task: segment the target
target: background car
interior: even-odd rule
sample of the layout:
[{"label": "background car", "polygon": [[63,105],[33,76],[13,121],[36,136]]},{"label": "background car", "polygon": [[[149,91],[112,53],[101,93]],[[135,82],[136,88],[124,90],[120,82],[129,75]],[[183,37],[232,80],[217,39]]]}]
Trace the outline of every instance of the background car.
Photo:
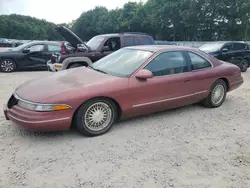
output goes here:
[{"label": "background car", "polygon": [[97,136],[106,133],[118,119],[125,119],[135,116],[149,114],[155,112],[200,102],[210,108],[215,108],[221,106],[225,99],[227,93],[240,87],[243,81],[239,67],[229,63],[223,62],[197,49],[184,47],[170,46],[148,46],[136,46],[123,48],[105,57],[88,67],[84,67],[63,71],[48,77],[33,81],[30,81],[18,86],[4,108],[5,118],[29,130],[44,131],[67,130],[74,124],[82,134],[90,136]]},{"label": "background car", "polygon": [[235,64],[240,67],[241,71],[243,72],[247,71],[247,70],[250,65],[250,49],[248,44],[244,42],[239,42],[233,41],[235,42],[216,42],[206,43],[199,47],[199,49],[210,54],[219,59],[225,61]]},{"label": "background car", "polygon": [[70,30],[63,26],[59,26],[58,30],[61,34],[73,47],[77,49],[75,53],[65,54],[53,53],[51,61],[47,62],[49,71],[56,71],[83,66],[87,66],[104,57],[123,47],[141,45],[154,45],[156,44],[152,36],[145,33],[137,32],[112,33],[108,34],[98,35],[90,39],[86,44],[83,40]]},{"label": "background car", "polygon": [[9,49],[9,50],[4,52],[0,52],[0,72],[11,72],[19,70],[29,69],[36,70],[47,70],[47,61],[52,58],[51,57],[52,53],[57,52],[61,52],[61,49],[62,43],[60,42],[38,41],[34,41],[36,42],[28,42],[21,45],[17,47]]}]

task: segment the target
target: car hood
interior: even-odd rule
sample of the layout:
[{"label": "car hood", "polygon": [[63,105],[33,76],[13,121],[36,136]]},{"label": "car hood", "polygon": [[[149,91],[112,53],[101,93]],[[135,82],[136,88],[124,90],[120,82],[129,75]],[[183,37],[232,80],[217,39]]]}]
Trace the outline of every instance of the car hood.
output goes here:
[{"label": "car hood", "polygon": [[59,26],[56,28],[59,33],[75,48],[77,48],[78,43],[79,44],[83,44],[89,51],[90,49],[90,47],[86,45],[87,44],[83,42],[82,39],[70,30],[64,26]]},{"label": "car hood", "polygon": [[46,77],[26,82],[18,86],[15,92],[19,97],[28,101],[35,102],[41,102],[51,97],[68,92],[75,88],[79,89],[81,87],[86,88],[90,86],[97,85],[103,85],[110,81],[113,82],[121,78],[102,73],[86,67],[78,67],[80,68],[70,69],[58,72]]}]

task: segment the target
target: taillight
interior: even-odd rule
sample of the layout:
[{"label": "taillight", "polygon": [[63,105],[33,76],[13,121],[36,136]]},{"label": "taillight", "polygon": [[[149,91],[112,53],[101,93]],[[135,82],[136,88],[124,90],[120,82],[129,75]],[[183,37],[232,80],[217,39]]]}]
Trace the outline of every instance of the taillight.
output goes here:
[{"label": "taillight", "polygon": [[66,54],[66,48],[64,44],[64,42],[62,42],[61,49],[61,54],[64,55]]}]

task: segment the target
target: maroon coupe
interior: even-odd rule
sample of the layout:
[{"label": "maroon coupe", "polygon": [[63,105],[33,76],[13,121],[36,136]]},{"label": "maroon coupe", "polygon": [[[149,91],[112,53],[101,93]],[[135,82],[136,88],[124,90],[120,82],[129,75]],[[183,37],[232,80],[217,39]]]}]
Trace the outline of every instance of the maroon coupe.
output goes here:
[{"label": "maroon coupe", "polygon": [[46,131],[65,130],[70,128],[74,124],[82,134],[89,136],[95,136],[103,134],[108,131],[117,120],[164,110],[200,102],[206,106],[212,108],[218,107],[224,102],[227,92],[238,88],[243,82],[240,69],[235,65],[221,61],[195,48],[172,46],[165,46],[150,45],[146,46],[136,46],[123,48],[105,57],[88,67],[83,67],[71,69],[59,72],[47,77],[21,84],[15,91],[3,109],[6,119],[11,121],[27,129],[37,131]]}]

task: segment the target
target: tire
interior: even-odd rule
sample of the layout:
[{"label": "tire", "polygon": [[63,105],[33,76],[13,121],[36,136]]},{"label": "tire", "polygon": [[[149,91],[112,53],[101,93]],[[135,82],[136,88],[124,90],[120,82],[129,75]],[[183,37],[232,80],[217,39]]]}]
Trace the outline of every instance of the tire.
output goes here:
[{"label": "tire", "polygon": [[69,64],[68,69],[80,67],[85,65],[79,63],[75,63],[70,65]]},{"label": "tire", "polygon": [[0,72],[3,72],[8,73],[16,71],[17,66],[16,65],[16,64],[13,60],[9,59],[4,59],[0,61]]},{"label": "tire", "polygon": [[[226,82],[221,79],[219,79],[212,85],[211,90],[209,96],[203,101],[203,105],[206,107],[211,108],[216,108],[221,106],[225,100],[227,92],[227,87]],[[220,89],[220,92],[222,92],[220,97],[217,98],[219,98],[217,102],[213,100],[213,98],[215,94],[214,92],[217,90],[218,93]]]},{"label": "tire", "polygon": [[239,66],[241,70],[241,72],[246,72],[249,66],[249,63],[247,59],[243,59],[240,63],[240,66]]},{"label": "tire", "polygon": [[[116,104],[111,100],[98,98],[100,99],[93,99],[86,102],[77,110],[75,117],[75,125],[79,132],[86,136],[98,136],[103,134],[109,131],[112,127],[114,123],[117,119],[118,114],[117,111],[118,110]],[[93,118],[93,116],[97,116],[94,118],[101,123],[101,121],[105,121],[101,125],[105,127],[94,127],[95,125],[87,122]],[[108,114],[107,115],[106,118],[106,122],[105,120],[104,113]],[[94,108],[98,106],[102,110]],[[93,114],[93,110],[95,111]],[[92,117],[91,116],[90,114],[92,114]],[[98,125],[98,122],[94,122],[97,123]],[[89,110],[92,109],[91,111]]]}]

